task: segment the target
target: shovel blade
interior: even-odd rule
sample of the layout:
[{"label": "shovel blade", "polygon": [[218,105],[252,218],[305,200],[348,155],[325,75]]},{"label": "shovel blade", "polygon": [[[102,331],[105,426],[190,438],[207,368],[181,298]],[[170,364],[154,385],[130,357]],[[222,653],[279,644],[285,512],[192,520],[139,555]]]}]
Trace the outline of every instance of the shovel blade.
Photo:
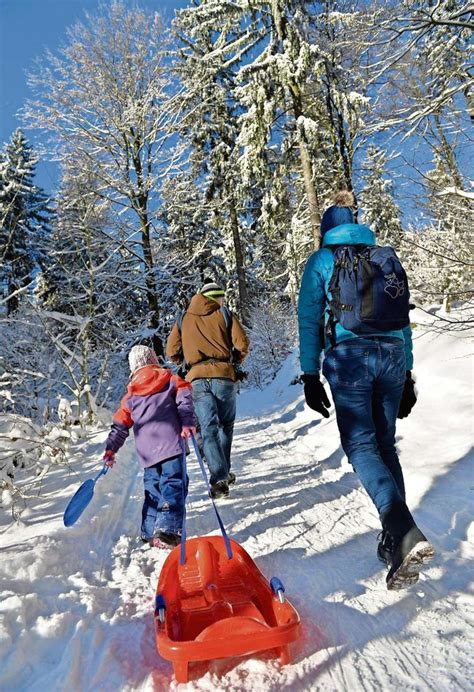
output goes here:
[{"label": "shovel blade", "polygon": [[79,518],[92,499],[94,492],[95,481],[93,479],[89,479],[82,484],[71,499],[64,513],[63,520],[66,527],[72,526]]}]

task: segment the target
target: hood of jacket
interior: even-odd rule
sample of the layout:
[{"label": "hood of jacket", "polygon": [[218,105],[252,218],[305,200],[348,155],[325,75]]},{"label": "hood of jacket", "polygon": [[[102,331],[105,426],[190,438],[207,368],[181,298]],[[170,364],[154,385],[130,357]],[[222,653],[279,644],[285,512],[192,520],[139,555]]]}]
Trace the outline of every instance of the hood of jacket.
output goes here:
[{"label": "hood of jacket", "polygon": [[220,310],[220,305],[217,301],[210,299],[206,297],[202,294],[196,294],[192,299],[187,310],[188,313],[202,316],[211,314],[216,311]]},{"label": "hood of jacket", "polygon": [[322,244],[324,247],[332,245],[355,245],[359,244],[370,245],[375,245],[376,241],[375,235],[371,229],[367,226],[362,224],[343,224],[333,228],[325,233]]},{"label": "hood of jacket", "polygon": [[146,396],[160,391],[164,389],[171,379],[171,372],[156,365],[147,365],[136,370],[133,374],[127,389],[129,395]]}]

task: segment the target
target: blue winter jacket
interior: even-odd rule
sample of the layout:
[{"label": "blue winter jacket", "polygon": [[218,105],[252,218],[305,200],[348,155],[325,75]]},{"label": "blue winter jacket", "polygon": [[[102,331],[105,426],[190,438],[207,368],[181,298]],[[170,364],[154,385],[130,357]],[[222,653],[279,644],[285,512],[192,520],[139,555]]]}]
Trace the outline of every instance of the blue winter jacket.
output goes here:
[{"label": "blue winter jacket", "polygon": [[[324,346],[321,342],[320,333],[320,319],[325,312],[325,326],[329,316],[328,300],[331,296],[329,289],[329,284],[333,269],[333,253],[328,246],[361,244],[372,245],[376,244],[374,233],[367,226],[360,224],[344,224],[335,227],[327,232],[323,239],[322,248],[310,256],[305,266],[299,295],[298,312],[300,347],[300,363],[303,372],[307,374],[319,374],[321,352]],[[402,330],[396,330],[380,332],[379,336],[395,337],[405,341],[406,369],[411,370],[413,366],[411,327],[408,326]],[[361,336],[343,328],[340,324],[336,322],[335,338],[337,344],[345,340],[357,338]],[[325,344],[326,351],[331,347],[330,343]]]}]

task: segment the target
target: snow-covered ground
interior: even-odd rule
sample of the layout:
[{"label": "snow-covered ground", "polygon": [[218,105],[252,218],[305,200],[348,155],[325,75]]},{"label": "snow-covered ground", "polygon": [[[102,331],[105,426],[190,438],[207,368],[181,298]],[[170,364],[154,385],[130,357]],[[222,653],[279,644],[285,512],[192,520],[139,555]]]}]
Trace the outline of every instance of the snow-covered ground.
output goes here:
[{"label": "snow-covered ground", "polygon": [[[234,450],[234,468],[239,478],[230,498],[219,503],[230,534],[244,546],[267,576],[279,575],[302,619],[303,637],[293,647],[294,663],[282,668],[268,656],[194,664],[188,689],[212,690],[473,690],[474,647],[472,642],[473,600],[471,591],[474,526],[472,519],[474,480],[472,468],[472,344],[460,337],[426,333],[419,327],[415,332],[415,368],[420,398],[410,417],[398,423],[398,437],[410,505],[417,520],[437,549],[437,556],[415,587],[398,593],[386,591],[383,568],[376,558],[376,536],[379,528],[376,514],[340,449],[334,415],[325,421],[305,407],[301,387],[289,385],[298,369],[295,355],[288,360],[276,379],[264,392],[248,391],[240,395]],[[16,525],[5,508],[0,511],[0,689],[12,691],[158,690],[175,689],[171,665],[156,654],[152,613],[154,592],[164,556],[160,550],[142,550],[137,543],[143,485],[130,441],[120,453],[118,465],[98,483],[93,501],[75,527],[66,530],[61,523],[66,502],[82,480],[93,475],[99,464],[105,432],[75,447],[69,470],[59,466],[46,476],[41,494]],[[195,462],[191,461],[188,518],[190,536],[216,531],[215,519]]]}]

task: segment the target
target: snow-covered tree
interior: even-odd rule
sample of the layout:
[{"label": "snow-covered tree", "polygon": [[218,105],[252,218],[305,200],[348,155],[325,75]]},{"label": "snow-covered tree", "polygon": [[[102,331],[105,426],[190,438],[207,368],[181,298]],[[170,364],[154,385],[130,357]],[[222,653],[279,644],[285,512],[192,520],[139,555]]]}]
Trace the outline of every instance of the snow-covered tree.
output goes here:
[{"label": "snow-covered tree", "polygon": [[38,159],[22,132],[19,128],[14,132],[10,141],[0,154],[0,283],[8,314],[13,313],[18,308],[22,290],[32,284],[35,269],[46,264],[45,244],[49,231],[51,212],[46,194],[34,183],[36,167]]},{"label": "snow-covered tree", "polygon": [[210,40],[207,47],[202,46],[195,50],[194,64],[198,80],[206,74],[227,75],[220,83],[227,103],[230,95],[233,102],[238,104],[239,119],[237,145],[243,150],[233,165],[238,164],[243,182],[250,185],[266,176],[268,164],[267,152],[274,144],[272,137],[282,138],[275,133],[289,122],[299,153],[300,174],[304,181],[310,223],[316,238],[320,214],[306,132],[303,121],[305,115],[302,90],[306,80],[312,76],[317,52],[306,40],[306,24],[311,3],[303,0],[280,0],[276,2],[260,1],[242,5],[217,2],[213,0],[203,0],[178,13],[178,32],[187,44],[192,44],[199,32],[207,32]]},{"label": "snow-covered tree", "polygon": [[383,119],[374,125],[374,129],[398,127],[406,133],[413,133],[424,128],[432,115],[443,113],[444,117],[452,121],[473,114],[471,87],[471,38],[474,27],[472,5],[461,0],[410,0],[404,3],[386,2],[383,14],[375,13],[373,23],[376,27],[380,49],[375,60],[371,60],[372,82],[386,81]]},{"label": "snow-covered tree", "polygon": [[51,240],[50,270],[39,278],[35,307],[43,322],[45,333],[57,350],[57,357],[63,366],[66,376],[63,381],[75,397],[79,418],[85,408],[89,421],[93,419],[95,412],[95,401],[103,386],[104,377],[109,374],[108,365],[111,353],[126,340],[125,334],[130,334],[147,312],[146,300],[130,287],[134,280],[139,283],[140,275],[136,268],[137,262],[126,249],[121,249],[117,240],[119,233],[113,222],[110,203],[96,194],[97,181],[87,169],[71,162],[63,175],[58,197],[56,219]]},{"label": "snow-covered tree", "polygon": [[25,117],[31,125],[50,132],[60,160],[66,165],[71,157],[86,162],[99,184],[94,190],[94,194],[109,201],[114,209],[134,231],[127,239],[128,246],[141,258],[143,288],[147,302],[150,324],[155,330],[161,325],[156,276],[161,261],[154,247],[155,216],[161,179],[166,176],[172,164],[169,158],[168,140],[170,120],[168,82],[163,63],[164,40],[159,16],[136,7],[127,9],[123,2],[115,1],[108,5],[102,5],[98,14],[88,15],[85,23],[78,23],[68,31],[66,43],[58,56],[48,53],[45,60],[30,77],[30,84],[36,96],[25,107]]},{"label": "snow-covered tree", "polygon": [[291,351],[296,341],[296,311],[284,301],[277,301],[271,298],[255,300],[251,313],[251,325],[249,334],[252,346],[250,354],[245,363],[245,368],[248,373],[248,384],[261,388],[275,377],[279,370],[283,361]]},{"label": "snow-covered tree", "polygon": [[455,159],[450,156],[446,159],[437,152],[434,158],[434,168],[426,174],[427,210],[435,223],[421,235],[421,245],[430,251],[429,271],[430,275],[426,282],[429,289],[443,299],[445,309],[449,310],[451,302],[472,297],[474,287],[472,279],[474,264],[473,258],[474,244],[472,237],[472,224],[474,217],[474,204],[470,200],[446,191],[455,185],[462,190],[463,184],[462,177],[455,163]]},{"label": "snow-covered tree", "polygon": [[[245,186],[239,173],[238,122],[238,106],[231,86],[235,78],[233,65],[226,64],[225,53],[221,48],[227,30],[233,31],[228,23],[225,29],[212,25],[206,19],[211,8],[206,2],[178,11],[172,26],[177,48],[174,66],[182,91],[180,99],[177,130],[188,148],[188,167],[194,179],[193,185],[201,192],[194,199],[205,212],[207,230],[210,234],[209,241],[217,250],[223,245],[224,251],[222,256],[225,261],[228,282],[237,286],[236,304],[244,320],[248,309],[247,267],[248,261],[244,239],[246,195]],[[218,11],[217,3],[210,3]]]},{"label": "snow-covered tree", "polygon": [[399,208],[393,197],[393,182],[387,169],[387,157],[385,152],[376,146],[369,146],[363,166],[364,173],[363,178],[364,186],[359,196],[359,200],[363,213],[363,219],[365,223],[372,227],[378,239],[378,243],[382,245],[387,244],[392,246],[398,251],[400,247],[400,238],[402,231]]}]

